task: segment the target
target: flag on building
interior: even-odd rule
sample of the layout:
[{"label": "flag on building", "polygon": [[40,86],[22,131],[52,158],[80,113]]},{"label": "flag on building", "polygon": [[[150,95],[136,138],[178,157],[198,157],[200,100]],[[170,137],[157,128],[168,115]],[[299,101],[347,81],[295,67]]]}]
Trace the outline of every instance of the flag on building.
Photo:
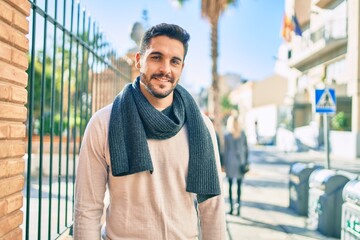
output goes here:
[{"label": "flag on building", "polygon": [[282,33],[281,31],[282,36],[285,41],[290,42],[291,40],[291,34],[293,30],[293,27],[292,20],[288,17],[286,13],[285,12],[283,20]]},{"label": "flag on building", "polygon": [[296,35],[301,36],[302,36],[302,31],[299,23],[297,18],[295,14],[294,15],[290,17],[285,13],[284,16],[283,20],[283,24],[281,34],[284,40],[290,43],[292,36],[293,31]]},{"label": "flag on building", "polygon": [[293,26],[294,26],[293,28],[296,35],[301,36],[302,36],[302,30],[299,23],[297,18],[295,14],[292,17]]}]

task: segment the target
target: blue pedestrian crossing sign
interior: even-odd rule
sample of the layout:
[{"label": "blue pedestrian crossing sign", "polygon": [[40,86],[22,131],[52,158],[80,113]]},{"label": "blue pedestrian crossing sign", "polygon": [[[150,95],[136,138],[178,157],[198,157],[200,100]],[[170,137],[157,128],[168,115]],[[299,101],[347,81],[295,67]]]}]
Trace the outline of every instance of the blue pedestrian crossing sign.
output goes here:
[{"label": "blue pedestrian crossing sign", "polygon": [[316,89],[315,92],[315,112],[320,113],[335,113],[336,111],[336,99],[335,90],[330,88],[327,88],[323,89]]}]

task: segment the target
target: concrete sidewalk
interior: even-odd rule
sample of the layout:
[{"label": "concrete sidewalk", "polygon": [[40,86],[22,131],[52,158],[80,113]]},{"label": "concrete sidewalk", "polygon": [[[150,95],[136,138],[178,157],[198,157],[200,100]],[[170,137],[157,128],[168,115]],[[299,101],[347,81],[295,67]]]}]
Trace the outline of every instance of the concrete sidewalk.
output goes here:
[{"label": "concrete sidewalk", "polygon": [[[270,156],[276,157],[279,161],[288,162],[312,162],[320,166],[325,166],[326,161],[326,153],[322,151],[318,151],[312,150],[300,152],[288,152],[288,153],[277,150],[277,146],[254,146],[253,149],[255,151],[262,151],[266,152]],[[356,175],[360,175],[360,158],[347,158],[331,154],[330,153],[329,161],[330,159],[330,168],[345,171],[352,173]]]},{"label": "concrete sidewalk", "polygon": [[[242,189],[242,196],[241,213],[240,217],[227,214],[228,239],[251,240],[255,239],[258,240],[274,240],[291,239],[295,240],[326,239],[337,239],[324,236],[316,231],[308,229],[306,224],[307,218],[299,215],[292,210],[288,208],[289,204],[288,176],[291,163],[299,159],[289,157],[289,154],[284,154],[275,150],[263,149],[256,148],[252,150],[250,155],[251,169],[245,178]],[[228,184],[224,173],[224,189],[228,211],[230,208],[228,201]],[[233,184],[233,197],[236,198],[236,184]],[[304,152],[302,159],[304,162]],[[296,155],[301,158],[300,154]],[[360,162],[356,164],[360,165]]]}]

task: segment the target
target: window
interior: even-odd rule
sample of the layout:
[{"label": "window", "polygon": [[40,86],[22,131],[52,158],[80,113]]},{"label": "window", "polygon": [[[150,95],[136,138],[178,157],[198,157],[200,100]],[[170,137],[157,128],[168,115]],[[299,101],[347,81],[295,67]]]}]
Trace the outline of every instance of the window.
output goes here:
[{"label": "window", "polygon": [[341,59],[326,66],[326,83],[329,84],[342,84],[346,83],[345,74],[345,59]]},{"label": "window", "polygon": [[309,83],[309,78],[307,74],[304,74],[298,78],[297,84],[297,88],[298,92],[303,92],[301,93],[305,92],[306,89]]}]

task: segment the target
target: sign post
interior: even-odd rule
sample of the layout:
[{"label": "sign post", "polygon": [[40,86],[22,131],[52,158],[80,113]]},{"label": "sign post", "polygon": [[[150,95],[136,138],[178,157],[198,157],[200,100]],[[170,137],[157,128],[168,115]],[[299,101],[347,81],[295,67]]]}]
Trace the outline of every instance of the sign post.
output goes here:
[{"label": "sign post", "polygon": [[336,98],[335,91],[334,89],[325,87],[325,89],[315,89],[315,112],[322,114],[323,114],[324,141],[326,154],[326,162],[325,167],[330,170],[330,149],[329,132],[330,134],[329,125],[329,116],[330,114],[334,114],[336,111]]}]

